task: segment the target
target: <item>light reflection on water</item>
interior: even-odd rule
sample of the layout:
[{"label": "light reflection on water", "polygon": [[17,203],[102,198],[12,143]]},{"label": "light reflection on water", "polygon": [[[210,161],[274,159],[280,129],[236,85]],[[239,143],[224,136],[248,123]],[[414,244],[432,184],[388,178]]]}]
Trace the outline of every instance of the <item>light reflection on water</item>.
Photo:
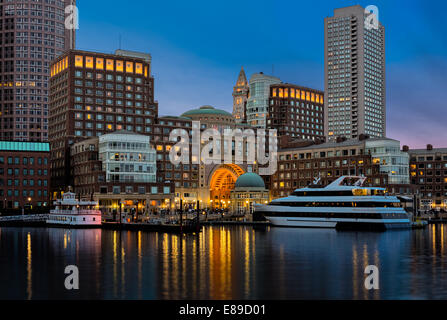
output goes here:
[{"label": "light reflection on water", "polygon": [[[417,299],[447,299],[447,273],[445,269],[446,234],[444,225],[431,225],[424,230],[406,231],[391,231],[382,233],[362,232],[339,232],[335,230],[271,228],[260,230],[242,226],[226,227],[206,227],[199,235],[177,235],[173,234],[95,230],[38,229],[28,228],[0,228],[0,299]],[[78,265],[80,273],[80,291],[66,291],[64,285],[64,270],[67,265]],[[364,286],[365,276],[364,270],[367,265],[377,265],[380,271],[380,290],[366,290]]]}]

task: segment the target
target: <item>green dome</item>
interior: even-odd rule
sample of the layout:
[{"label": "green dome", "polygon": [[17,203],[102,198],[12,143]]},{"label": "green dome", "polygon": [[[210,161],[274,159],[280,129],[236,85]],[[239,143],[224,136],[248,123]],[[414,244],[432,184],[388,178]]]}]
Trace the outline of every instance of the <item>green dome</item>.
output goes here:
[{"label": "green dome", "polygon": [[254,173],[247,173],[242,175],[241,175],[237,180],[235,184],[235,188],[264,188],[265,190],[265,185],[264,181],[258,174]]},{"label": "green dome", "polygon": [[216,109],[211,106],[207,105],[199,108],[188,111],[182,114],[182,117],[186,117],[196,115],[215,115],[228,116],[232,116],[232,114],[226,111],[218,109]]}]

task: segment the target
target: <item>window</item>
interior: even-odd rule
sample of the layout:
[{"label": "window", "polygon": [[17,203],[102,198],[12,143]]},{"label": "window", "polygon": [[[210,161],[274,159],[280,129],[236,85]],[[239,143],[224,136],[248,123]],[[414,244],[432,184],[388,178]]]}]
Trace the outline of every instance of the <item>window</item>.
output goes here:
[{"label": "window", "polygon": [[124,71],[123,62],[124,61],[121,61],[117,60],[116,63],[116,71],[118,72],[122,72]]},{"label": "window", "polygon": [[114,61],[111,59],[106,59],[106,70],[110,71],[114,71]]},{"label": "window", "polygon": [[93,69],[94,67],[93,61],[93,57],[86,57],[86,68]]},{"label": "window", "polygon": [[143,67],[141,63],[136,63],[135,66],[135,70],[136,74],[143,74]]},{"label": "window", "polygon": [[81,67],[82,69],[83,65],[83,56],[76,55],[75,58],[75,67]]},{"label": "window", "polygon": [[104,68],[104,59],[102,58],[96,58],[96,69],[101,70],[105,69]]},{"label": "window", "polygon": [[131,73],[135,72],[133,70],[133,62],[126,62],[126,71],[127,73]]}]

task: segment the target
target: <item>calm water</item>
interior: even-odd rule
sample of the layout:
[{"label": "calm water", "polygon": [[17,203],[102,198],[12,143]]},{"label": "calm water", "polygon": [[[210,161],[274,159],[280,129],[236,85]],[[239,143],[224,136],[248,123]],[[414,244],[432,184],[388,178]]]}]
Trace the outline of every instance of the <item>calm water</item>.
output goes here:
[{"label": "calm water", "polygon": [[[333,230],[269,228],[265,230],[254,230],[250,227],[207,227],[199,236],[191,235],[180,236],[158,233],[124,232],[97,230],[68,230],[60,229],[0,228],[0,299],[447,299],[447,225],[433,225],[424,230],[406,231],[391,231],[383,233],[339,232]],[[76,292],[64,290],[64,270],[66,265],[78,265],[80,273],[80,290]],[[364,267],[372,264],[378,266],[380,271],[380,290],[364,290]]]}]

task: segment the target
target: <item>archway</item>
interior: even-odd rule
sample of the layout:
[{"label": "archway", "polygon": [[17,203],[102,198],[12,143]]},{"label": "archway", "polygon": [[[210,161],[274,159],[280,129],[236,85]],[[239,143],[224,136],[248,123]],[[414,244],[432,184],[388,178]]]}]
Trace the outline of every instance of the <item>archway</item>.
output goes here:
[{"label": "archway", "polygon": [[225,209],[230,207],[230,194],[234,187],[236,181],[238,177],[246,172],[239,166],[234,164],[225,164],[220,166],[216,169],[212,175],[210,182],[210,207],[216,209]]}]

